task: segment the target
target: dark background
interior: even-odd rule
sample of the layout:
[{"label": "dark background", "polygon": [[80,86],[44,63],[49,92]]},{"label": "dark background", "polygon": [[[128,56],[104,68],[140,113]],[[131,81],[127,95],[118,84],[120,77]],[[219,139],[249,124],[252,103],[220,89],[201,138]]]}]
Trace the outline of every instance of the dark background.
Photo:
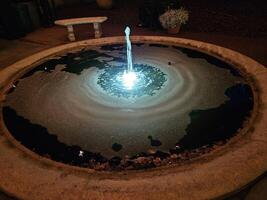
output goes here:
[{"label": "dark background", "polygon": [[[11,39],[20,38],[42,26],[47,27],[53,25],[54,20],[59,19],[73,17],[84,17],[102,15],[108,16],[111,23],[116,24],[125,24],[133,26],[137,25],[140,21],[140,11],[149,3],[154,5],[171,0],[114,0],[114,5],[112,9],[108,10],[99,9],[95,2],[91,0],[4,0],[0,0],[0,37]],[[250,37],[259,37],[267,35],[267,0],[179,0],[180,5],[189,10],[190,14],[190,18],[188,24],[183,27],[183,31],[194,32],[201,32],[218,33]],[[160,29],[157,25],[153,27],[153,21],[152,25],[147,28]],[[149,20],[149,16],[142,16]]]}]

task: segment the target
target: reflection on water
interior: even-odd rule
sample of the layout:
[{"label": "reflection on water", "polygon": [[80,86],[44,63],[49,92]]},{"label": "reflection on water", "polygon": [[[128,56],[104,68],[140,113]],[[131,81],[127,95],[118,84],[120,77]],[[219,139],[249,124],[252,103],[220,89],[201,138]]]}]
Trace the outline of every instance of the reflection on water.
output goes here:
[{"label": "reflection on water", "polygon": [[127,168],[145,168],[158,166],[164,159],[172,158],[182,153],[193,149],[212,146],[215,142],[225,141],[235,134],[249,115],[253,107],[253,95],[249,86],[236,69],[226,63],[211,56],[188,49],[164,45],[139,43],[133,45],[133,55],[135,59],[136,84],[130,89],[125,87],[122,79],[126,63],[126,47],[121,44],[97,47],[69,52],[61,56],[48,59],[23,76],[9,92],[3,110],[4,122],[13,136],[25,146],[39,154],[64,163],[87,167],[105,169],[114,168],[118,169]]}]

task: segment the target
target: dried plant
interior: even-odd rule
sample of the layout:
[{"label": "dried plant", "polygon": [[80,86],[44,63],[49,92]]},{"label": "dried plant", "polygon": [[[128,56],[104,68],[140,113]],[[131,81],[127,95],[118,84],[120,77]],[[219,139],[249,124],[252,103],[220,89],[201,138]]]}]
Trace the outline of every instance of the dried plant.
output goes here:
[{"label": "dried plant", "polygon": [[163,14],[159,17],[159,20],[163,28],[167,29],[174,28],[178,25],[185,24],[188,20],[189,16],[189,12],[184,8],[182,7],[179,9],[172,9],[168,10]]}]

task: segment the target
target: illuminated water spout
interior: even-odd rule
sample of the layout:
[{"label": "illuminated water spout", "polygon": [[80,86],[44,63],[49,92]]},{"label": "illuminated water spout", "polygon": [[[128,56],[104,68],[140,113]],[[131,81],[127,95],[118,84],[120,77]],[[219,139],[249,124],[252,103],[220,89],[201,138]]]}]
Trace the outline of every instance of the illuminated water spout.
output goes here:
[{"label": "illuminated water spout", "polygon": [[132,51],[131,53],[132,48],[130,38],[130,28],[128,27],[126,27],[125,32],[125,37],[127,45],[127,70],[124,72],[123,77],[122,76],[124,86],[128,89],[132,89],[135,84],[135,83],[137,79],[135,72],[133,70],[132,55]]},{"label": "illuminated water spout", "polygon": [[125,89],[129,89],[129,90],[133,88],[137,80],[137,78],[135,72],[131,71],[133,72],[126,72],[124,73],[122,78],[124,86],[127,88]]},{"label": "illuminated water spout", "polygon": [[131,72],[133,71],[132,56],[132,51],[131,53],[132,48],[130,38],[129,39],[130,33],[130,28],[127,26],[125,30],[125,35],[126,35],[125,37],[127,45],[127,72]]}]

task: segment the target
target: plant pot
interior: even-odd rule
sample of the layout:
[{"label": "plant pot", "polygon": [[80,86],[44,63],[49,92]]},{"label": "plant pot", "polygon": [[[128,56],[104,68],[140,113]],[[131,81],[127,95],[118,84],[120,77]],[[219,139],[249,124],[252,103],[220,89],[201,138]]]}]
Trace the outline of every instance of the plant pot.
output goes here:
[{"label": "plant pot", "polygon": [[172,34],[176,34],[179,33],[181,26],[179,23],[175,28],[171,28],[167,29],[168,33]]},{"label": "plant pot", "polygon": [[100,8],[104,9],[108,9],[112,8],[113,4],[113,0],[96,0],[97,3]]}]

